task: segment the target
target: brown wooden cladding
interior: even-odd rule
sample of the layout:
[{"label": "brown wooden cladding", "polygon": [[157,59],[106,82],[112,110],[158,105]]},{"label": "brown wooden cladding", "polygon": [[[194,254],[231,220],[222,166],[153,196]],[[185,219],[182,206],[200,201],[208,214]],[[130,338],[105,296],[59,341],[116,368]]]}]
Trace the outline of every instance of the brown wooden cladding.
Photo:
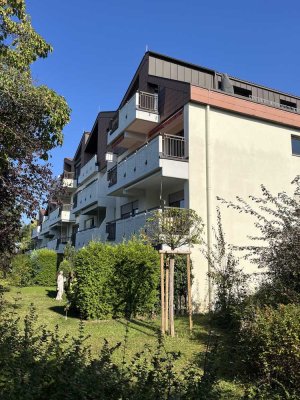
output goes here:
[{"label": "brown wooden cladding", "polygon": [[98,144],[97,148],[98,160],[100,166],[100,170],[106,167],[107,163],[105,159],[105,155],[107,151],[107,134],[109,127],[110,122],[113,117],[115,116],[116,112],[114,111],[112,112],[100,112],[98,118]]},{"label": "brown wooden cladding", "polygon": [[190,97],[190,86],[188,83],[169,80],[163,78],[153,77],[149,77],[148,83],[149,91],[151,87],[156,86],[158,91],[158,103],[159,107],[160,121],[162,122],[176,111],[181,108],[189,101]]},{"label": "brown wooden cladding", "polygon": [[153,56],[149,56],[149,75],[151,75],[163,78],[189,83],[198,86],[204,87],[209,89],[214,87],[214,78],[215,74],[209,71],[196,69],[196,67],[181,65],[175,62],[167,61]]},{"label": "brown wooden cladding", "polygon": [[[298,97],[289,95],[279,91],[272,89],[266,88],[262,86],[257,85],[231,77],[229,77],[231,82],[232,82],[233,86],[245,89],[251,91],[252,96],[262,99],[280,104],[280,100],[291,102],[296,104],[296,108],[300,108],[300,100]],[[220,83],[222,79],[222,74],[217,74],[217,82]],[[215,87],[218,89],[218,86]]]}]

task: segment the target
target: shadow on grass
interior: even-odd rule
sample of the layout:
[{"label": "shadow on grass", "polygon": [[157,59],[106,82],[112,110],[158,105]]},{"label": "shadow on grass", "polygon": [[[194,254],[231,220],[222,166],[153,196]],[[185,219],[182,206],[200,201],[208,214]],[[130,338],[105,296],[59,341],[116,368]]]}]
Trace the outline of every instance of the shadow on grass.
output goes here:
[{"label": "shadow on grass", "polygon": [[8,286],[4,286],[0,284],[0,293],[10,292],[11,290],[12,289]]},{"label": "shadow on grass", "polygon": [[55,290],[48,290],[47,288],[46,293],[46,295],[51,298],[54,298],[55,300],[57,293],[57,291]]},{"label": "shadow on grass", "polygon": [[[60,305],[49,307],[49,311],[50,310],[65,317],[66,316],[66,312],[65,308],[66,306],[67,305],[63,304],[61,305]],[[78,320],[80,319],[78,315],[75,311],[71,310],[68,310],[67,314],[67,318],[78,319]]]},{"label": "shadow on grass", "polygon": [[[114,320],[119,323],[125,327],[126,327],[128,323],[128,328],[136,330],[142,333],[147,336],[154,337],[158,336],[157,335],[158,329],[150,324],[145,323],[147,322],[135,320],[130,320],[127,322],[121,320],[119,319]],[[149,333],[139,327],[142,327],[153,331],[153,333]]]}]

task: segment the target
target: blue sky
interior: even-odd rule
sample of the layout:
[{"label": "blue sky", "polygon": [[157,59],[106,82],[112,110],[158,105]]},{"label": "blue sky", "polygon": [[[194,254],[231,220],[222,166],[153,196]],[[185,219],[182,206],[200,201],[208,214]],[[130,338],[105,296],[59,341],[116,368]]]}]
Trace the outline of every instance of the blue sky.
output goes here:
[{"label": "blue sky", "polygon": [[31,15],[33,27],[53,46],[54,51],[47,59],[37,61],[32,68],[33,74],[38,83],[45,84],[64,96],[72,109],[71,121],[64,129],[64,145],[52,151],[53,170],[56,176],[62,172],[62,163],[65,156],[73,156],[83,131],[90,130],[99,111],[116,109],[144,53],[147,45],[150,50],[214,69],[241,78],[298,95],[300,95],[300,82],[299,78],[300,56],[298,45],[300,34],[299,16],[300,12],[300,1],[292,0],[287,2],[275,0],[216,0],[212,1],[194,0],[155,0],[151,1],[121,0],[26,0],[27,12]]}]

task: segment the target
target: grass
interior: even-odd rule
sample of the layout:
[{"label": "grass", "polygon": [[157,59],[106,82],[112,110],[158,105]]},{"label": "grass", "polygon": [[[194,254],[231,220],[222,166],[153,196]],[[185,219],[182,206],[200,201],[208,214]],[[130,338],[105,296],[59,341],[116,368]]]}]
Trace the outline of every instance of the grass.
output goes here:
[{"label": "grass", "polygon": [[[120,342],[124,343],[126,334],[127,339],[125,357],[126,360],[130,360],[137,352],[141,351],[148,345],[155,347],[156,343],[156,333],[160,325],[160,320],[158,318],[153,320],[145,319],[135,319],[129,322],[123,319],[84,321],[85,332],[88,337],[86,344],[90,345],[93,356],[96,356],[103,344],[105,339],[113,346]],[[66,334],[73,336],[78,336],[79,319],[73,315],[66,316],[65,309],[66,301],[59,302],[55,301],[56,291],[55,287],[39,287],[38,286],[21,288],[9,287],[9,291],[5,292],[5,298],[11,305],[18,302],[17,312],[22,321],[29,309],[32,303],[36,310],[38,318],[38,325],[45,325],[52,331],[57,325],[62,336]],[[175,318],[175,326],[176,338],[165,336],[165,347],[167,351],[181,352],[181,356],[177,362],[178,369],[185,367],[187,363],[199,361],[199,357],[205,350],[208,337],[208,317],[204,315],[197,315],[193,317],[194,327],[192,334],[190,334],[188,326],[188,318],[184,316]],[[114,360],[117,364],[122,362],[124,353],[124,346],[122,346],[114,353]]]}]

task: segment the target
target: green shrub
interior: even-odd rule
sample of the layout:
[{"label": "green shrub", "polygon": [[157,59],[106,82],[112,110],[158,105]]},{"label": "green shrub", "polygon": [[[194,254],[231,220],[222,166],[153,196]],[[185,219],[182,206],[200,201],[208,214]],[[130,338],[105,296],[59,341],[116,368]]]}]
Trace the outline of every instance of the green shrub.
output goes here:
[{"label": "green shrub", "polygon": [[29,254],[17,254],[12,258],[11,265],[11,270],[9,276],[8,276],[10,283],[16,286],[27,286],[31,284],[32,282],[33,275],[33,271],[31,261]]},{"label": "green shrub", "polygon": [[156,303],[158,302],[158,285],[160,273],[159,262],[159,254],[149,245],[144,244],[136,239],[133,239],[116,246],[115,251],[115,261],[113,269],[112,284],[115,290],[111,292],[114,296],[113,301],[113,307],[115,315],[121,315],[131,319],[132,315],[149,313],[153,311]]},{"label": "green shrub", "polygon": [[41,249],[32,252],[30,257],[33,271],[33,276],[32,283],[42,286],[52,286],[56,284],[57,259],[57,255],[54,250],[46,249]]},{"label": "green shrub", "polygon": [[104,319],[113,316],[124,316],[130,319],[131,315],[150,313],[158,301],[157,292],[159,277],[159,258],[157,252],[150,246],[136,240],[114,246],[97,242],[90,242],[88,246],[79,250],[75,258],[75,277],[72,281],[71,289],[67,295],[72,307],[77,309],[83,318],[91,318]]},{"label": "green shrub", "polygon": [[241,348],[240,352],[243,359],[244,369],[247,374],[259,382],[260,390],[263,393],[268,392],[276,397],[263,397],[264,393],[259,397],[256,390],[255,398],[300,398],[300,305],[286,305],[280,305],[277,309],[268,307],[260,309],[256,309],[255,312],[243,321],[241,332]]},{"label": "green shrub", "polygon": [[114,261],[115,247],[98,242],[90,242],[87,246],[79,250],[76,255],[75,263],[76,279],[73,285],[73,292],[70,299],[71,305],[79,311],[82,318],[90,318],[105,319],[112,315],[112,295],[111,290],[112,268]]}]

